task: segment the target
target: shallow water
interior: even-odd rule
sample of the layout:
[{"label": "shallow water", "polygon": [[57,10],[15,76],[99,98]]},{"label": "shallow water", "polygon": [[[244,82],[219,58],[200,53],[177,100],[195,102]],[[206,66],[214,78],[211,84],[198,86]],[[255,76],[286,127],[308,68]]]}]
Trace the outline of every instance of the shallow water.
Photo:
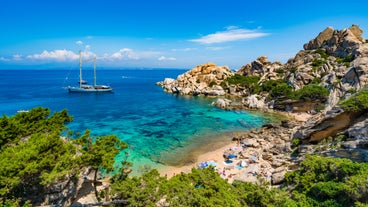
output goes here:
[{"label": "shallow water", "polygon": [[[260,127],[265,123],[270,122],[270,118],[258,113],[242,111],[228,111],[211,106],[211,102],[216,99],[202,97],[180,96],[165,93],[155,83],[167,77],[175,78],[185,70],[165,70],[155,69],[153,70],[104,70],[98,71],[98,82],[102,84],[110,84],[114,89],[114,93],[90,94],[69,94],[64,87],[77,84],[79,74],[64,70],[0,70],[0,113],[10,115],[15,114],[17,110],[41,106],[49,108],[53,111],[58,111],[66,108],[75,120],[67,126],[72,130],[82,132],[87,129],[91,129],[91,134],[95,136],[114,134],[129,144],[129,160],[133,162],[135,173],[138,173],[146,168],[162,165],[181,165],[191,161],[191,155],[207,149],[208,143],[217,143],[229,138],[232,131],[240,131]],[[90,81],[92,71],[85,71],[85,79]],[[124,152],[117,157],[120,160],[124,159]]]}]

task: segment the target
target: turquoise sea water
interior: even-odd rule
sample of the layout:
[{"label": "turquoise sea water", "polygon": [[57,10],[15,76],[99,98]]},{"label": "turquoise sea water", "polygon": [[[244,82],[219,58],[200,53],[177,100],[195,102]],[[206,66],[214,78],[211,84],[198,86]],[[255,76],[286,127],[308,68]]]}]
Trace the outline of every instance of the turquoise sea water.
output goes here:
[{"label": "turquoise sea water", "polygon": [[[154,69],[152,70],[104,70],[98,71],[98,82],[102,84],[110,84],[114,89],[114,93],[88,94],[70,94],[63,87],[70,85],[75,85],[78,79],[77,73],[61,70],[0,70],[0,114],[14,115],[17,110],[41,106],[49,108],[53,111],[58,111],[66,108],[70,114],[74,117],[74,121],[67,126],[72,130],[82,132],[89,128],[92,135],[103,135],[114,134],[129,144],[129,160],[134,163],[134,170],[139,173],[145,166],[178,165],[186,163],[193,152],[211,144],[225,139],[229,139],[232,131],[239,131],[259,127],[270,120],[258,114],[242,111],[227,111],[211,106],[212,99],[203,97],[181,96],[166,93],[154,83],[168,77],[175,78],[185,70],[168,70]],[[91,82],[92,71],[85,71],[85,79]],[[123,159],[124,152],[120,154],[117,159]]]}]

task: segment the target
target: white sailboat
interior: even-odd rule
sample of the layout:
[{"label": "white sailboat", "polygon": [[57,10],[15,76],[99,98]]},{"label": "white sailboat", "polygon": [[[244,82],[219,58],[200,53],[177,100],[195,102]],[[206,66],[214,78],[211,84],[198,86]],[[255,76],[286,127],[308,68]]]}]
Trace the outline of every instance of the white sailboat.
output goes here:
[{"label": "white sailboat", "polygon": [[94,84],[92,85],[87,85],[85,81],[82,79],[82,53],[80,50],[79,55],[79,65],[80,69],[79,82],[79,86],[68,86],[68,90],[70,93],[74,93],[74,92],[78,93],[91,92],[110,92],[113,90],[112,87],[105,85],[97,85],[96,80],[96,58],[94,58]]}]

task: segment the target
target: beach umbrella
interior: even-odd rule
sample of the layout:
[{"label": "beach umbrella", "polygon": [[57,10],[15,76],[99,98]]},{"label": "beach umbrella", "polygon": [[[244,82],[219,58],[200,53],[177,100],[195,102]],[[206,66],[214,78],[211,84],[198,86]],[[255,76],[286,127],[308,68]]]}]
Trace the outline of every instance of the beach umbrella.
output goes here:
[{"label": "beach umbrella", "polygon": [[247,162],[244,160],[242,160],[240,164],[241,167],[246,167],[247,166]]},{"label": "beach umbrella", "polygon": [[218,164],[214,161],[209,161],[208,164],[210,166],[216,167],[217,165]]},{"label": "beach umbrella", "polygon": [[205,168],[209,165],[208,164],[207,162],[203,162],[201,163],[200,164],[200,168]]},{"label": "beach umbrella", "polygon": [[233,154],[229,154],[228,157],[230,159],[238,157],[237,156]]}]

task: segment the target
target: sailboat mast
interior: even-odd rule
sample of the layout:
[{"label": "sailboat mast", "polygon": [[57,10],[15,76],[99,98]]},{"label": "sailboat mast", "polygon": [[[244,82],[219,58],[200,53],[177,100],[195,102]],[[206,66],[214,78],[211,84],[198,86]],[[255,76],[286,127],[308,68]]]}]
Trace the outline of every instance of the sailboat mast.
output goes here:
[{"label": "sailboat mast", "polygon": [[83,52],[79,51],[79,60],[80,74],[80,81],[79,79],[80,88],[82,88],[82,81],[83,83],[82,76],[82,53]]},{"label": "sailboat mast", "polygon": [[97,84],[96,83],[96,56],[94,59],[94,86],[95,88]]}]

